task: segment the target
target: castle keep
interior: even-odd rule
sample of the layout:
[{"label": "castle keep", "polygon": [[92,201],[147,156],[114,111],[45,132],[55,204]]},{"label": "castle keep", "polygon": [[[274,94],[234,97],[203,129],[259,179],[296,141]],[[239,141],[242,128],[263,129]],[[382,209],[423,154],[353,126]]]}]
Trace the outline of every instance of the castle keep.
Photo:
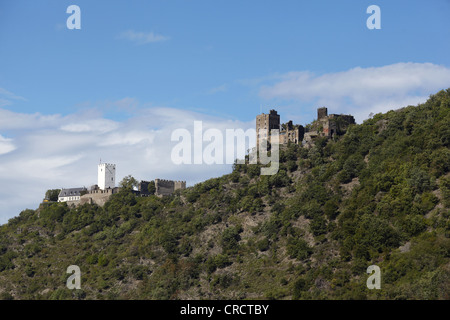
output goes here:
[{"label": "castle keep", "polygon": [[268,140],[270,143],[270,134],[271,130],[280,130],[280,116],[278,115],[276,110],[270,110],[270,114],[261,114],[256,116],[256,122],[257,146],[259,146],[259,141],[262,139]]},{"label": "castle keep", "polygon": [[271,143],[271,130],[278,130],[279,134],[279,144],[286,144],[290,142],[298,144],[303,140],[305,130],[303,126],[299,125],[294,125],[291,120],[288,123],[280,125],[280,115],[278,115],[277,111],[272,109],[269,114],[263,114],[257,115],[256,119],[256,123],[257,145],[259,148],[259,143],[261,139],[264,139]]}]

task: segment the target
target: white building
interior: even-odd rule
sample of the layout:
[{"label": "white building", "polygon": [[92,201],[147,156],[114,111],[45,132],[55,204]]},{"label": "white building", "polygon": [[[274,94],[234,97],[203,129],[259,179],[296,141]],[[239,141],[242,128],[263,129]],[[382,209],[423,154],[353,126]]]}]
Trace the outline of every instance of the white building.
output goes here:
[{"label": "white building", "polygon": [[61,190],[58,196],[58,202],[60,202],[75,201],[80,200],[82,190],[83,191],[87,191],[87,189],[83,187],[84,188],[77,188],[61,189]]},{"label": "white building", "polygon": [[115,164],[100,163],[98,166],[98,185],[99,189],[104,190],[108,188],[114,188],[115,186],[115,171],[116,167]]}]

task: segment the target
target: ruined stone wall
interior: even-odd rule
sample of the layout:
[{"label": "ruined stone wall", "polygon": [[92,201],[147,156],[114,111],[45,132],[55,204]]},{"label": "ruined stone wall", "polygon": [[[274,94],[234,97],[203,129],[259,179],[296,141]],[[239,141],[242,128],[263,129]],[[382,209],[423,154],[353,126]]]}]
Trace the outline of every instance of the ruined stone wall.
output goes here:
[{"label": "ruined stone wall", "polygon": [[340,135],[344,134],[349,125],[354,124],[355,124],[355,120],[353,116],[349,115],[342,115],[332,114],[327,118],[328,120],[328,127],[326,133],[325,131],[325,126],[324,129],[325,136],[326,136],[330,138],[334,135]]},{"label": "ruined stone wall", "polygon": [[279,136],[280,140],[279,139],[280,144],[287,144],[290,142],[298,144],[302,142],[304,135],[304,127],[300,125],[298,126],[286,126],[286,129],[281,131]]}]

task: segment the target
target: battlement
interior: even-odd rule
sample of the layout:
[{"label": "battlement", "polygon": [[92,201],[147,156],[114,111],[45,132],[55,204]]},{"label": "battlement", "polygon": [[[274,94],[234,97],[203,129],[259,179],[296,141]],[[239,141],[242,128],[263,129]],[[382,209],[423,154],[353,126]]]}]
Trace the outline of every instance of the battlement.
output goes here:
[{"label": "battlement", "polygon": [[120,190],[120,188],[116,187],[114,188],[108,188],[103,190],[101,189],[92,189],[87,192],[87,194],[114,194],[119,192]]},{"label": "battlement", "polygon": [[100,163],[98,166],[98,187],[103,190],[110,188],[114,188],[115,186],[115,173],[116,165],[114,164],[104,163]]},{"label": "battlement", "polygon": [[162,179],[155,179],[155,189],[156,187],[155,195],[162,196],[166,195],[170,195],[175,191],[179,189],[184,190],[182,189],[186,189],[186,181],[177,181]]},{"label": "battlement", "polygon": [[155,183],[156,181],[163,182],[167,182],[182,183],[186,183],[186,181],[169,180],[163,179],[155,179]]}]

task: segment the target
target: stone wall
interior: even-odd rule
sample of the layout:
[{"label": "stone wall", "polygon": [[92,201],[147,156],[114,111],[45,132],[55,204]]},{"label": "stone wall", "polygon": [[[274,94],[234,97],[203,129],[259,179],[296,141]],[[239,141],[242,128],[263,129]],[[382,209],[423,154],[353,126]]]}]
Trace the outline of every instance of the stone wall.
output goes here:
[{"label": "stone wall", "polygon": [[174,191],[178,190],[179,189],[183,190],[186,189],[186,181],[174,181]]},{"label": "stone wall", "polygon": [[100,206],[102,206],[108,201],[112,194],[118,193],[121,189],[116,187],[117,188],[111,188],[103,190],[99,189],[95,189],[91,190],[86,194],[80,197],[79,204],[82,205],[86,203],[92,204],[96,204]]},{"label": "stone wall", "polygon": [[185,189],[186,187],[186,182],[184,181],[178,181],[159,179],[155,179],[155,187],[156,189],[155,194],[159,196],[163,196],[170,195],[176,190],[181,189]]}]

